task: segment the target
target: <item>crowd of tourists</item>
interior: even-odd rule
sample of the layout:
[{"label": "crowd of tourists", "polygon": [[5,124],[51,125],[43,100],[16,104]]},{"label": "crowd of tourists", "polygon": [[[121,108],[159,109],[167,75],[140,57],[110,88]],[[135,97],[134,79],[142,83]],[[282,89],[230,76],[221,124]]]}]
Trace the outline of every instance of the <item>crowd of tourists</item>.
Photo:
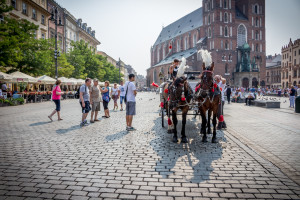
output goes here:
[{"label": "crowd of tourists", "polygon": [[[82,112],[82,116],[80,125],[81,127],[100,121],[98,118],[98,114],[100,110],[100,105],[102,102],[104,110],[104,114],[102,118],[106,119],[110,118],[109,106],[109,102],[113,99],[114,106],[113,110],[116,111],[118,110],[118,99],[120,99],[120,111],[123,111],[123,101],[126,106],[126,131],[132,131],[136,129],[132,127],[133,116],[136,115],[136,102],[135,98],[137,93],[136,85],[133,83],[135,80],[135,75],[130,73],[129,80],[125,84],[121,81],[119,88],[115,82],[114,86],[111,88],[108,86],[110,85],[109,81],[105,81],[104,87],[100,87],[98,79],[91,80],[93,79],[88,78],[85,80],[85,84],[81,85],[78,91],[78,97]],[[52,90],[52,99],[56,106],[56,107],[53,111],[48,117],[52,122],[53,120],[52,118],[56,113],[58,117],[58,121],[62,120],[60,113],[61,108],[60,101],[61,97],[64,93],[60,89],[61,81],[57,80]],[[90,117],[90,124],[87,119],[89,113],[91,113]]]}]

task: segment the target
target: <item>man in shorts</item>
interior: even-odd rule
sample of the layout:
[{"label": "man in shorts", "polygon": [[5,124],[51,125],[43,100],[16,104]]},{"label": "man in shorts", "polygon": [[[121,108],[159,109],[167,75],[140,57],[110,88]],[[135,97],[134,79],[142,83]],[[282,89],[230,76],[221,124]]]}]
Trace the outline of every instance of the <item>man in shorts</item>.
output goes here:
[{"label": "man in shorts", "polygon": [[85,84],[83,84],[80,88],[80,96],[79,101],[82,108],[82,120],[80,124],[81,127],[88,125],[86,119],[89,112],[91,110],[90,105],[90,97],[89,88],[91,85],[91,80],[92,79],[88,78],[85,80]]},{"label": "man in shorts", "polygon": [[120,85],[118,89],[120,101],[121,108],[120,111],[123,111],[123,102],[125,98],[125,94],[126,90],[125,92],[125,86],[123,84],[123,80],[122,82],[121,80]]},{"label": "man in shorts", "polygon": [[98,84],[98,79],[94,79],[94,84],[95,85],[91,86],[90,90],[91,102],[90,102],[92,106],[91,118],[90,122],[93,123],[96,121],[100,121],[97,117],[100,110],[100,90]]},{"label": "man in shorts", "polygon": [[136,102],[135,97],[137,93],[137,90],[134,83],[133,83],[135,80],[135,76],[134,74],[130,74],[129,77],[129,82],[128,80],[125,84],[126,108],[126,129],[127,131],[131,131],[136,130],[136,129],[132,127],[132,124],[133,116],[136,115]]}]

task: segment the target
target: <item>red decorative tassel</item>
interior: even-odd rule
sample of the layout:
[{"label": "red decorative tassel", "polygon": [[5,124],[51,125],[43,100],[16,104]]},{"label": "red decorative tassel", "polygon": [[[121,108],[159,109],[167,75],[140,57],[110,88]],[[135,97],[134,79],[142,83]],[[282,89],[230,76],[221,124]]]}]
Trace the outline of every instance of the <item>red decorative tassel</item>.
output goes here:
[{"label": "red decorative tassel", "polygon": [[170,118],[168,118],[168,125],[172,125],[172,122]]},{"label": "red decorative tassel", "polygon": [[164,107],[164,103],[162,101],[160,105],[161,107],[162,109]]},{"label": "red decorative tassel", "polygon": [[170,96],[169,95],[167,101],[169,101],[170,100]]},{"label": "red decorative tassel", "polygon": [[217,84],[215,82],[214,84],[214,88],[217,88]]},{"label": "red decorative tassel", "polygon": [[167,93],[168,93],[168,89],[165,89],[164,92]]},{"label": "red decorative tassel", "polygon": [[196,92],[200,89],[201,85],[200,84],[195,88],[195,92]]},{"label": "red decorative tassel", "polygon": [[169,45],[169,49],[172,49],[172,45]]},{"label": "red decorative tassel", "polygon": [[224,118],[223,115],[220,115],[219,120],[219,122],[224,122]]},{"label": "red decorative tassel", "polygon": [[220,91],[222,91],[222,88],[220,88]]},{"label": "red decorative tassel", "polygon": [[182,96],[181,101],[185,101],[186,99],[187,98],[183,97]]},{"label": "red decorative tassel", "polygon": [[153,82],[152,85],[152,86],[157,87],[159,87],[157,84]]},{"label": "red decorative tassel", "polygon": [[214,89],[212,87],[212,92],[214,92]]}]

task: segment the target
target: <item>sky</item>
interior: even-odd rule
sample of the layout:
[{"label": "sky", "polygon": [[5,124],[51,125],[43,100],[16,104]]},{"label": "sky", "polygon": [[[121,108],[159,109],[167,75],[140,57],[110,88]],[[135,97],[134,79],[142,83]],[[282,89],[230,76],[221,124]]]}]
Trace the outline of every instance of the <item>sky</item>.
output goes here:
[{"label": "sky", "polygon": [[[155,42],[163,26],[166,26],[202,6],[202,0],[56,0],[60,5],[68,10],[76,19],[81,18],[83,22],[96,31],[96,37],[101,43],[98,47],[98,51],[103,51],[117,60],[120,59],[134,68],[138,74],[146,75],[146,69],[150,67],[150,48]],[[281,53],[281,46],[288,44],[291,37],[293,41],[300,37],[300,28],[298,20],[300,20],[300,0],[266,0],[266,55],[272,55]]]}]

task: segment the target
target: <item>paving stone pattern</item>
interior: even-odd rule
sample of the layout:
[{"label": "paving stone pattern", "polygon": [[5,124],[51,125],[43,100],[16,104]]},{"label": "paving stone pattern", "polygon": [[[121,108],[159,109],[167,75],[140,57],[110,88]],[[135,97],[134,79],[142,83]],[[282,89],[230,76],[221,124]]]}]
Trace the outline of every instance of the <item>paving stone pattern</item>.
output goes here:
[{"label": "paving stone pattern", "polygon": [[38,103],[15,107],[0,108],[0,199],[83,199],[161,199],[165,200],[172,199],[205,199],[209,200],[222,199],[300,199],[300,192],[299,185],[289,178],[275,165],[262,157],[242,142],[235,136],[226,132],[218,131],[219,142],[215,144],[209,143],[202,143],[199,133],[199,118],[194,120],[189,116],[186,131],[189,140],[189,144],[174,144],[171,140],[172,135],[166,134],[166,129],[161,127],[161,119],[159,115],[159,96],[152,93],[138,93],[137,114],[133,124],[137,131],[127,133],[125,129],[125,112],[111,112],[111,118],[102,120],[83,128],[79,127],[81,111],[77,100],[66,100],[62,102],[62,113],[63,121],[49,123],[47,117],[54,107],[54,102]]}]

